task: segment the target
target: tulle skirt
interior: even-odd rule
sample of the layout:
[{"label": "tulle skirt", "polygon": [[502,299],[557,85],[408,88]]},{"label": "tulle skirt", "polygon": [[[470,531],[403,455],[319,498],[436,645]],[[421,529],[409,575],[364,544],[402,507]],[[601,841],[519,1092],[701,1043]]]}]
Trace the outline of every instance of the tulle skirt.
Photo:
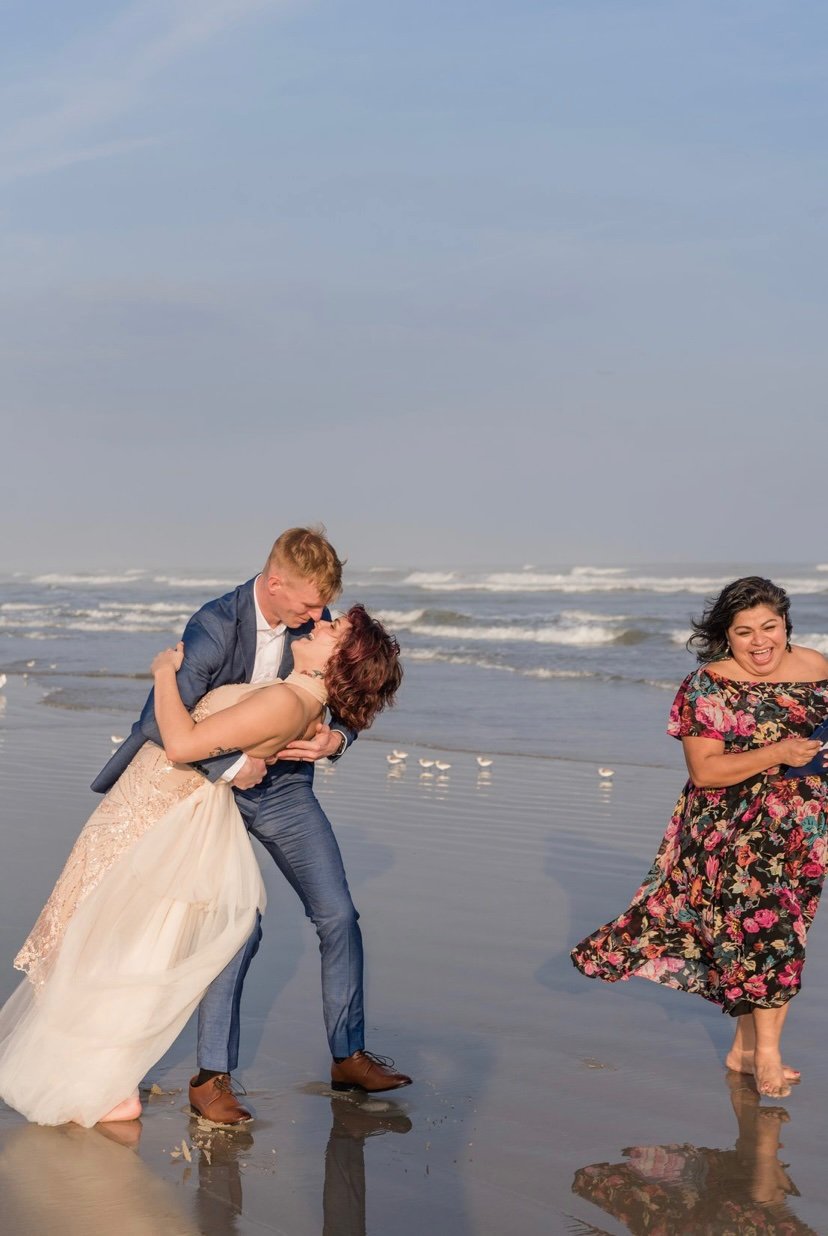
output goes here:
[{"label": "tulle skirt", "polygon": [[265,893],[258,864],[229,786],[205,782],[188,797],[177,803],[118,859],[75,912],[41,982],[24,979],[0,1012],[0,1098],[36,1124],[56,1125],[71,1121],[89,1127],[133,1092],[144,1075],[172,1044],[213,980],[240,949],[254,929],[257,911],[265,908]]}]

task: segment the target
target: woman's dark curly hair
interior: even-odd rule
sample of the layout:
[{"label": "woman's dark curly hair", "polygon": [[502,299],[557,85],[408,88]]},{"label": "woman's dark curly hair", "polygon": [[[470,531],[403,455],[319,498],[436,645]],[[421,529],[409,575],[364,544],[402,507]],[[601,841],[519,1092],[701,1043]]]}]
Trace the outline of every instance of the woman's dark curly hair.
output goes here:
[{"label": "woman's dark curly hair", "polygon": [[739,612],[765,604],[780,617],[784,618],[789,650],[792,625],[789,614],[790,600],[785,590],[767,579],[756,576],[738,578],[726,586],[717,597],[708,603],[700,619],[692,620],[693,634],[687,642],[687,650],[695,652],[700,663],[720,660],[731,655],[727,633]]},{"label": "woman's dark curly hair", "polygon": [[403,675],[399,660],[400,648],[396,638],[389,634],[379,622],[370,616],[362,605],[354,605],[345,616],[351,625],[348,635],[338,646],[326,665],[325,676],[329,708],[351,728],[359,731],[369,728],[378,712],[392,705]]}]

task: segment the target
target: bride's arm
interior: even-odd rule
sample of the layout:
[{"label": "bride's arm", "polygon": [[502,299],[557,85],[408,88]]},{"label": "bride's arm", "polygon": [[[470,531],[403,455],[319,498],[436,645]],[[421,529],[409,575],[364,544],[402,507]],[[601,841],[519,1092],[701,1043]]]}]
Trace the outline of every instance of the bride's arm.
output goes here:
[{"label": "bride's arm", "polygon": [[267,755],[279,750],[288,742],[304,733],[307,724],[303,707],[296,695],[289,689],[276,686],[258,691],[238,703],[196,723],[191,718],[181,699],[176,680],[176,672],[182,655],[179,649],[162,652],[153,660],[152,669],[155,681],[155,712],[167,759],[174,763],[186,763],[239,750]]}]

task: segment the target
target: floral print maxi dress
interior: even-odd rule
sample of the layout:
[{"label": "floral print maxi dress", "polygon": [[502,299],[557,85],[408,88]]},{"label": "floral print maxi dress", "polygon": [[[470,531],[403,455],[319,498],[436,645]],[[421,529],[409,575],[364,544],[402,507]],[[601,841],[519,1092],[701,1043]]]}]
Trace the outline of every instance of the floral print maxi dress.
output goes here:
[{"label": "floral print maxi dress", "polygon": [[[586,975],[611,981],[640,977],[699,994],[733,1015],[784,1005],[800,988],[807,933],[816,911],[824,879],[828,852],[828,777],[785,779],[777,766],[730,787],[705,789],[686,783],[654,863],[626,912],[585,939],[572,952],[573,963]],[[701,667],[682,682],[671,711],[668,733],[677,738],[697,736],[724,741],[727,754],[766,746],[793,734],[807,736],[828,714],[828,681],[780,683],[723,679]]]}]

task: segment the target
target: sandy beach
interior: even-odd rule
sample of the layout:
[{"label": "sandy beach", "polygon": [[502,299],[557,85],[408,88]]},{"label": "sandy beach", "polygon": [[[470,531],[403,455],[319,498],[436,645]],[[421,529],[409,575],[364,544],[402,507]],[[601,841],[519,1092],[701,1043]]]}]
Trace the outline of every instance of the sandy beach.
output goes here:
[{"label": "sandy beach", "polygon": [[[360,1100],[332,1096],[321,1016],[316,938],[294,895],[275,870],[264,864],[269,900],[264,944],[245,986],[241,1077],[258,1119],[236,1135],[197,1127],[188,1114],[185,1085],[195,1059],[191,1026],[145,1081],[151,1088],[141,1123],[109,1130],[39,1129],[0,1107],[0,1180],[6,1226],[18,1236],[45,1233],[283,1234],[287,1236],[489,1236],[570,1233],[741,1232],[761,1219],[765,1233],[828,1232],[828,1185],[822,1161],[828,1072],[822,1049],[828,967],[825,909],[812,930],[803,992],[793,1004],[785,1056],[803,1070],[804,1081],[782,1105],[758,1104],[749,1082],[725,1075],[722,1065],[730,1025],[712,1005],[640,981],[610,986],[580,977],[567,958],[572,943],[623,908],[657,845],[681,784],[675,770],[616,764],[610,788],[602,788],[594,763],[500,755],[486,774],[468,753],[427,752],[452,765],[443,775],[420,769],[414,745],[404,768],[385,762],[390,745],[364,737],[338,767],[318,770],[317,791],[337,830],[366,939],[368,1047],[390,1055],[417,1080],[406,1091]],[[42,687],[12,674],[0,698],[0,784],[3,806],[3,860],[0,875],[0,997],[5,1000],[18,980],[10,964],[96,797],[86,788],[126,724],[123,714],[42,708]]]}]

